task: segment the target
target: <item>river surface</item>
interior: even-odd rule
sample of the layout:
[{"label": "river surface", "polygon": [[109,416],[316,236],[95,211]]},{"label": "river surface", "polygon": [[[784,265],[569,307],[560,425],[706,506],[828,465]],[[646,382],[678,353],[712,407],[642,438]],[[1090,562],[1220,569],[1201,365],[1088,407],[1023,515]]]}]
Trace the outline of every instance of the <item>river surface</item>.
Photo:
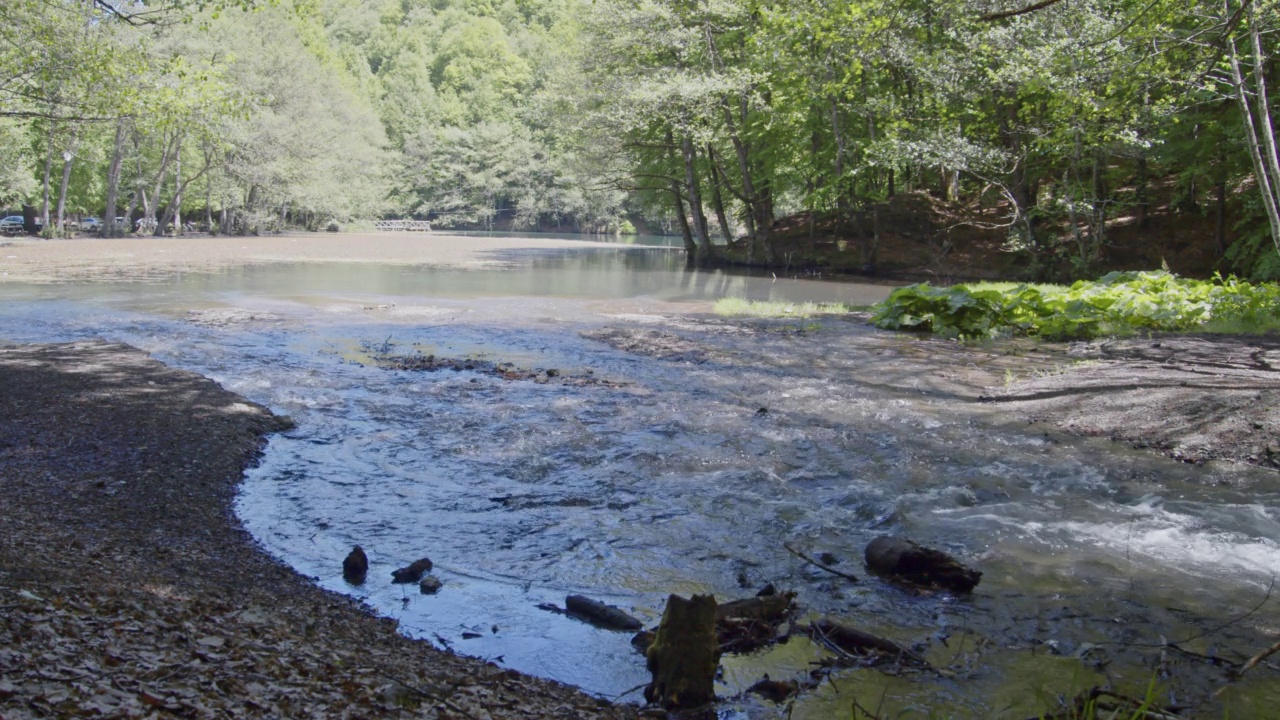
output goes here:
[{"label": "river surface", "polygon": [[[1028,717],[1079,690],[1109,681],[1140,695],[1154,676],[1164,702],[1201,699],[1223,679],[1211,664],[1151,648],[1168,640],[1194,652],[1240,659],[1273,641],[1280,615],[1268,589],[1280,561],[1280,498],[1274,471],[1223,465],[1195,467],[1099,441],[1065,438],[976,409],[927,381],[934,367],[915,350],[919,341],[841,319],[732,321],[708,314],[710,301],[722,296],[871,303],[887,295],[889,287],[684,271],[682,254],[663,249],[584,249],[507,255],[503,267],[478,270],[331,264],[263,266],[126,283],[0,286],[1,338],[55,342],[95,336],[132,343],[170,364],[196,371],[297,421],[296,429],[271,439],[260,465],[249,472],[236,509],[263,547],[328,589],[361,597],[412,635],[516,669],[578,685],[588,692],[635,701],[648,673],[626,634],[603,631],[537,608],[576,592],[604,600],[656,623],[668,593],[713,592],[722,600],[748,596],[767,583],[797,591],[806,616],[827,615],[914,647],[955,677],[847,669],[786,708],[744,696],[724,703],[723,717],[851,717],[853,701],[895,717]],[[835,557],[844,571],[863,576],[861,549],[880,534],[903,534],[953,553],[986,573],[973,597],[917,596],[873,579],[852,583],[799,562],[782,544]],[[725,657],[720,693],[733,697],[762,676],[803,679],[827,653],[800,636],[761,654]],[[453,358],[539,372],[538,380],[506,380],[488,372],[387,370],[374,361],[384,356]],[[1268,671],[1257,673],[1226,696],[1233,717],[1273,717],[1280,690]],[[391,569],[429,555],[445,587],[434,597],[389,582]],[[370,581],[356,588],[341,579],[340,560],[357,543],[371,556]]]}]

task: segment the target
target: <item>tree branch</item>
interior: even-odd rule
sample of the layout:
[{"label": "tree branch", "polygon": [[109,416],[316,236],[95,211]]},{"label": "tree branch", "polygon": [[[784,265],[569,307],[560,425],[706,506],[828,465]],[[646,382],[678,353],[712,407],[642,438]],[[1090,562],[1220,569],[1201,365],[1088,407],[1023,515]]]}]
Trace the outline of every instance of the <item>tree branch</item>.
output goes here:
[{"label": "tree branch", "polygon": [[989,14],[977,18],[981,21],[986,22],[992,22],[1035,12],[1061,2],[1061,0],[1040,0],[1040,1],[1019,9]]}]

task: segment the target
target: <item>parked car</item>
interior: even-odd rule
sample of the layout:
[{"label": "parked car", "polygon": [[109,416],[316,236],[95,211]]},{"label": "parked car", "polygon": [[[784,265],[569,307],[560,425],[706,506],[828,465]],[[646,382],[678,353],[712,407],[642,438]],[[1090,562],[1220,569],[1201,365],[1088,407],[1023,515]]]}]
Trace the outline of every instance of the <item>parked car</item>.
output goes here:
[{"label": "parked car", "polygon": [[103,225],[102,221],[96,217],[89,217],[82,219],[79,223],[79,229],[88,232],[100,232]]},{"label": "parked car", "polygon": [[0,219],[0,233],[19,233],[23,231],[24,227],[24,218],[20,215],[12,215]]}]

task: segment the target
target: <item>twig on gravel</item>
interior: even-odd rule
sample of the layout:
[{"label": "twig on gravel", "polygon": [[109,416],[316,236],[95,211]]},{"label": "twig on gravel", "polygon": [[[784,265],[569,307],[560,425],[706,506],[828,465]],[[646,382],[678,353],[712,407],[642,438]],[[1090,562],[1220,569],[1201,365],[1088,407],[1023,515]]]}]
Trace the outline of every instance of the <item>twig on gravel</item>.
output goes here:
[{"label": "twig on gravel", "polygon": [[474,720],[479,720],[475,715],[451,702],[449,699],[443,696],[415,686],[388,674],[380,673],[387,679],[416,694],[424,698],[441,703],[450,709]]},{"label": "twig on gravel", "polygon": [[830,573],[847,579],[854,582],[859,582],[859,577],[832,568],[801,552],[793,548],[788,543],[783,543],[783,547],[789,552],[810,564],[820,569]]}]

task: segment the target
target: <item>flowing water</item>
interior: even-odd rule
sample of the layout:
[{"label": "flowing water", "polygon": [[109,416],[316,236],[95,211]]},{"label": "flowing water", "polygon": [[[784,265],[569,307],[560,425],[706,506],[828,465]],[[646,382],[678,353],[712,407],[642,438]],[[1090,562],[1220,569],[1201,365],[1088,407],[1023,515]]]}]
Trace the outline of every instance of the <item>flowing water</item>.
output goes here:
[{"label": "flowing water", "polygon": [[[748,697],[725,703],[724,716],[852,717],[853,701],[899,717],[1027,717],[1057,696],[1108,681],[1140,694],[1153,677],[1181,698],[1202,698],[1223,676],[1206,663],[1148,647],[1172,640],[1195,652],[1238,658],[1270,643],[1280,624],[1276,601],[1263,602],[1280,561],[1280,491],[1273,471],[1227,466],[1194,467],[1098,441],[1065,438],[981,412],[928,380],[936,371],[913,350],[915,341],[844,320],[737,322],[673,310],[703,311],[719,296],[868,303],[887,295],[887,287],[683,271],[681,255],[660,248],[511,254],[507,267],[480,271],[352,265],[269,266],[135,283],[0,287],[7,340],[58,341],[94,336],[126,341],[295,418],[297,429],[271,439],[261,465],[249,472],[237,507],[241,518],[266,549],[328,589],[360,596],[411,635],[613,698],[648,679],[627,635],[599,630],[536,607],[576,592],[610,602],[655,623],[668,593],[712,592],[722,599],[747,596],[768,582],[796,590],[807,614],[831,616],[918,648],[937,665],[951,665],[956,677],[845,670],[786,710]],[[844,571],[863,576],[860,551],[872,537],[898,533],[952,552],[986,573],[972,599],[914,595],[872,579],[851,583],[798,562],[782,545],[834,554]],[[731,697],[762,677],[803,678],[827,653],[799,636],[764,653],[725,658],[720,694]],[[486,372],[386,370],[371,360],[383,354],[486,361],[559,374],[512,382]],[[1257,673],[1226,697],[1233,717],[1270,717],[1280,692],[1269,671]],[[435,597],[390,582],[390,570],[426,555],[445,586]],[[372,559],[368,583],[354,588],[341,579],[340,560],[357,543]]]}]

